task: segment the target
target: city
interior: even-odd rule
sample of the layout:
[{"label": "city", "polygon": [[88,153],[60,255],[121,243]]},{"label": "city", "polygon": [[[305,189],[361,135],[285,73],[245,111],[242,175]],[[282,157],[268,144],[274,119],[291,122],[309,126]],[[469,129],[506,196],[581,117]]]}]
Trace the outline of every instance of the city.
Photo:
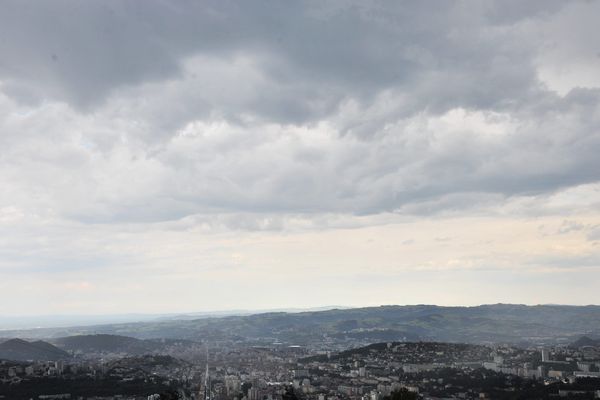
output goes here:
[{"label": "city", "polygon": [[[141,339],[109,334],[91,334],[32,341],[17,339],[0,340],[0,358],[10,357],[21,361],[0,360],[0,399],[130,399],[247,400],[284,400],[295,399],[318,400],[459,399],[546,399],[558,397],[581,399],[600,398],[600,341],[583,336],[568,343],[539,345],[523,340],[521,344],[469,344],[431,341],[388,341],[364,345],[364,338],[334,343],[325,335],[322,340],[300,345],[268,338],[238,338],[216,341],[177,339]],[[229,324],[229,317],[215,319]],[[325,312],[309,313],[315,318]],[[34,361],[26,361],[28,357],[39,357]],[[301,314],[289,318],[304,318]]]}]

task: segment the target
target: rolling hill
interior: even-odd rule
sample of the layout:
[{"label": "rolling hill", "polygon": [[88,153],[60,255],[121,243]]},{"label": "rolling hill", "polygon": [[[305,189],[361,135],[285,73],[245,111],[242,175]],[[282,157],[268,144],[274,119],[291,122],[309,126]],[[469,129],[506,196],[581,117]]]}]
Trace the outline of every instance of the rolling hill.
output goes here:
[{"label": "rolling hill", "polygon": [[91,335],[81,335],[65,337],[52,340],[53,344],[62,349],[67,351],[87,353],[114,353],[143,354],[150,353],[156,349],[151,343],[143,340],[125,336],[105,334],[95,334]]},{"label": "rolling hill", "polygon": [[387,306],[295,313],[280,312],[228,317],[102,325],[91,327],[44,329],[17,332],[21,337],[57,337],[78,334],[98,333],[131,336],[139,339],[162,338],[171,338],[210,341],[247,341],[253,343],[268,343],[277,342],[313,345],[325,342],[343,344],[369,343],[396,340],[413,341],[418,340],[475,343],[523,342],[541,344],[558,343],[570,343],[583,335],[600,336],[600,306],[522,305],[496,304],[471,307],[446,307],[431,305]]},{"label": "rolling hill", "polygon": [[583,347],[589,346],[596,347],[600,347],[600,339],[593,339],[589,337],[585,336],[582,336],[582,337],[578,339],[574,342],[569,345],[569,347],[576,349]]},{"label": "rolling hill", "polygon": [[112,353],[130,356],[137,356],[181,351],[194,345],[198,345],[198,343],[179,339],[140,339],[126,336],[107,334],[95,334],[87,335],[79,335],[50,339],[51,343],[55,345],[59,348],[74,354],[99,355]]},{"label": "rolling hill", "polygon": [[54,361],[68,358],[71,356],[67,352],[56,347],[49,343],[42,341],[29,342],[21,339],[11,339],[0,343],[0,359],[20,361],[36,360],[43,361]]}]

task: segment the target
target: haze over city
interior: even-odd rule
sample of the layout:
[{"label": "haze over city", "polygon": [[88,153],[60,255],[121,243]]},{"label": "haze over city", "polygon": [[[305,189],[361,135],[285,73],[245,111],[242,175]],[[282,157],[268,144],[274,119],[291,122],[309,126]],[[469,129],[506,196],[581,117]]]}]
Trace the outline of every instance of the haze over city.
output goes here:
[{"label": "haze over city", "polygon": [[0,312],[1,316],[147,314],[393,304],[473,305],[499,303],[586,305],[598,302],[600,275],[600,1],[319,2],[1,1],[0,24]]}]

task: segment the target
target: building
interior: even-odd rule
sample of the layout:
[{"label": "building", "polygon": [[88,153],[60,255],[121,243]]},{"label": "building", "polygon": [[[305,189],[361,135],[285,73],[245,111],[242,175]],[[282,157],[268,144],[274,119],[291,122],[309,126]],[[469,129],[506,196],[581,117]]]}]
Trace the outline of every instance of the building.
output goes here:
[{"label": "building", "polygon": [[542,362],[549,362],[550,360],[550,354],[549,350],[544,348],[544,349],[541,350]]}]

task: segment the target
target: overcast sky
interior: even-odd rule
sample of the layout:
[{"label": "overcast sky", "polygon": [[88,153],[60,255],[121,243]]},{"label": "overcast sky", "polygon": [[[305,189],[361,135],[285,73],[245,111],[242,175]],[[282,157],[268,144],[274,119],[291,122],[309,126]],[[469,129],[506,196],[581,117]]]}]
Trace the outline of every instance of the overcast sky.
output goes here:
[{"label": "overcast sky", "polygon": [[170,312],[344,305],[415,304],[470,305],[495,302],[597,304],[600,279],[600,1],[294,1],[0,1],[0,314],[91,314],[133,312]]}]

